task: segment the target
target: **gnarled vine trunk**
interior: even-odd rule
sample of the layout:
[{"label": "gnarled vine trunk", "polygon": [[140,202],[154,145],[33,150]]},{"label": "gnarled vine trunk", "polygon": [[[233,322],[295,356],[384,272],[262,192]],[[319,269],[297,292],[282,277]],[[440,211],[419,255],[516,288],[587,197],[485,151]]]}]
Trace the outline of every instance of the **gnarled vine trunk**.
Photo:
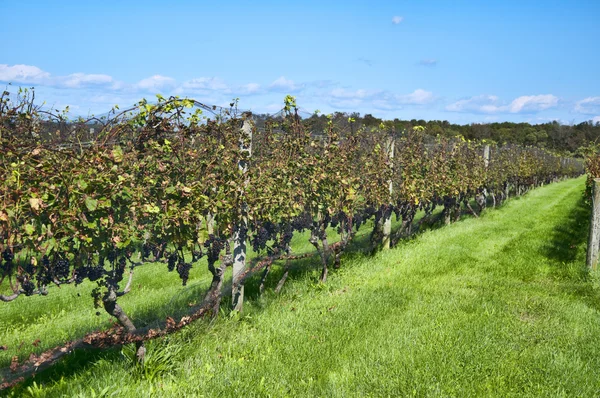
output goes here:
[{"label": "gnarled vine trunk", "polygon": [[[128,333],[134,333],[137,329],[131,320],[117,302],[118,293],[111,285],[102,299],[104,308],[107,313],[116,318],[121,326],[123,326]],[[146,349],[145,348],[143,342],[136,342],[136,358],[139,363],[143,363],[145,356]]]}]

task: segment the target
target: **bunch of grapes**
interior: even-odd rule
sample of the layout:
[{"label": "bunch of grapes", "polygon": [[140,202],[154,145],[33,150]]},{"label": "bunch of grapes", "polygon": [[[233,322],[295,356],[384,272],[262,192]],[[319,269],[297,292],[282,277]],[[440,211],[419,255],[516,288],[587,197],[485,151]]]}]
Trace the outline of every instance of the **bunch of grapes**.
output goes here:
[{"label": "bunch of grapes", "polygon": [[118,280],[122,280],[125,269],[127,264],[127,260],[126,256],[121,256],[118,261],[117,267],[115,269],[115,275]]},{"label": "bunch of grapes", "polygon": [[323,220],[325,227],[326,227],[330,224],[331,220],[331,214],[330,216],[329,212],[325,212]]},{"label": "bunch of grapes", "polygon": [[33,275],[35,272],[35,268],[31,261],[29,262],[24,265],[23,270],[26,273],[30,275]]},{"label": "bunch of grapes", "polygon": [[120,289],[118,283],[122,281],[126,264],[126,260],[125,257],[120,257],[115,267],[114,265],[112,270],[107,272],[105,281],[106,285],[113,288],[116,290]]},{"label": "bunch of grapes", "polygon": [[11,273],[13,268],[13,262],[14,256],[10,249],[6,248],[2,253],[2,258],[4,261],[0,261],[0,270],[2,274],[2,275]]},{"label": "bunch of grapes", "polygon": [[333,228],[337,227],[337,232],[340,233],[342,232],[341,223],[343,221],[347,221],[347,215],[342,211],[337,212],[339,213],[333,214],[335,215],[331,218],[331,222],[330,224]]},{"label": "bunch of grapes", "polygon": [[22,289],[26,296],[30,296],[34,294],[35,290],[35,285],[31,281],[29,277],[24,275],[20,275],[17,279],[20,284]]},{"label": "bunch of grapes", "polygon": [[2,253],[2,257],[6,263],[12,262],[14,258],[14,256],[11,250],[7,247]]},{"label": "bunch of grapes", "polygon": [[307,212],[304,213],[292,220],[291,225],[294,231],[295,230],[301,232],[307,229],[310,229],[312,225],[313,221],[312,216]]},{"label": "bunch of grapes", "polygon": [[200,246],[200,250],[193,250],[192,253],[192,262],[196,262],[200,260],[204,255],[204,254]]},{"label": "bunch of grapes", "polygon": [[171,272],[174,270],[179,258],[178,254],[176,252],[171,254],[170,254],[168,258],[168,271]]},{"label": "bunch of grapes", "polygon": [[59,258],[57,261],[56,259],[53,269],[54,274],[56,278],[60,280],[64,280],[68,279],[70,272],[70,265],[68,260],[64,258]]},{"label": "bunch of grapes", "polygon": [[52,276],[50,264],[50,261],[47,255],[43,255],[41,262],[41,267],[39,267],[37,277],[37,282],[38,288],[48,285],[52,280]]},{"label": "bunch of grapes", "polygon": [[262,226],[258,228],[251,241],[252,245],[253,245],[253,249],[255,252],[259,252],[260,250],[264,249],[266,245],[268,240],[270,239],[270,235],[267,229],[263,226]]},{"label": "bunch of grapes", "polygon": [[158,257],[159,252],[159,248],[156,244],[150,243],[144,243],[142,246],[141,255],[142,253],[142,260],[146,260],[150,258],[150,256]]},{"label": "bunch of grapes", "polygon": [[150,245],[145,243],[145,244],[142,245],[141,256],[142,256],[142,260],[145,260],[149,258],[152,252]]},{"label": "bunch of grapes", "polygon": [[263,227],[266,229],[270,236],[274,236],[279,232],[279,228],[278,225],[270,221],[267,221],[263,223]]},{"label": "bunch of grapes", "polygon": [[75,276],[74,274],[75,280],[74,279],[75,285],[77,285],[81,284],[88,274],[88,269],[91,267],[87,267],[83,266],[85,267],[80,267],[75,270]]},{"label": "bunch of grapes", "polygon": [[330,226],[333,228],[337,227],[339,224],[341,220],[339,216],[339,213],[335,213],[331,219]]},{"label": "bunch of grapes", "polygon": [[445,207],[450,207],[456,204],[456,199],[448,196],[444,196],[443,201],[444,208]]},{"label": "bunch of grapes", "polygon": [[182,286],[186,286],[189,276],[189,272],[192,266],[192,264],[190,263],[186,263],[182,260],[180,260],[177,265],[177,271],[182,281]]},{"label": "bunch of grapes", "polygon": [[204,243],[204,247],[208,249],[207,252],[207,257],[209,264],[209,266],[214,264],[219,258],[220,253],[224,246],[224,241],[220,238],[212,234],[208,238]]},{"label": "bunch of grapes", "polygon": [[104,266],[104,262],[105,262],[103,257],[100,257],[97,265],[95,266],[91,266],[87,268],[87,276],[89,280],[93,282],[103,277],[105,273]]},{"label": "bunch of grapes", "polygon": [[280,228],[282,232],[281,232],[279,245],[280,249],[285,250],[289,247],[290,244],[293,237],[293,229],[290,224],[285,224],[285,226]]},{"label": "bunch of grapes", "polygon": [[362,224],[364,223],[363,215],[360,213],[356,213],[353,218],[354,220],[354,224],[356,227],[357,232]]}]

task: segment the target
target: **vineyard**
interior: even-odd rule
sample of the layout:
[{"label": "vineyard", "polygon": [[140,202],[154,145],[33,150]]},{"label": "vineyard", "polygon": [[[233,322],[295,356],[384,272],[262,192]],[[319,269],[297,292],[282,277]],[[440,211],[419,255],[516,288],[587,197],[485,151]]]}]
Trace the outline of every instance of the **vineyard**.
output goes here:
[{"label": "vineyard", "polygon": [[[136,361],[144,362],[146,341],[172,333],[203,317],[214,317],[221,313],[222,297],[230,293],[232,309],[242,311],[245,280],[260,272],[261,290],[274,262],[283,260],[287,266],[276,289],[281,290],[292,267],[302,264],[301,258],[316,255],[320,263],[318,281],[325,284],[330,270],[339,268],[360,228],[369,228],[369,252],[391,247],[429,225],[454,223],[466,214],[476,217],[488,206],[497,207],[513,196],[521,196],[533,188],[583,174],[583,162],[536,148],[431,136],[419,125],[407,131],[359,126],[349,119],[342,127],[330,119],[324,129],[299,116],[294,97],[286,97],[283,112],[257,128],[251,113],[239,111],[235,102],[228,109],[200,106],[194,100],[160,97],[155,105],[142,101],[135,108],[114,113],[108,118],[67,122],[63,115],[42,111],[27,97],[12,101],[4,94],[0,100],[0,300],[7,303],[52,294],[63,285],[93,285],[89,302],[115,319],[115,327],[77,336],[57,347],[22,358],[15,354],[0,374],[4,389],[53,364],[76,348],[134,344]],[[206,263],[212,279],[209,288],[185,316],[168,316],[159,327],[138,326],[118,301],[136,287],[135,278],[138,267],[157,262],[164,263],[164,272],[177,272],[183,286],[189,283],[191,268]],[[292,238],[305,235],[314,251],[296,254],[291,247]],[[224,279],[227,268],[232,267],[231,285]],[[338,239],[331,241],[332,229]]]}]

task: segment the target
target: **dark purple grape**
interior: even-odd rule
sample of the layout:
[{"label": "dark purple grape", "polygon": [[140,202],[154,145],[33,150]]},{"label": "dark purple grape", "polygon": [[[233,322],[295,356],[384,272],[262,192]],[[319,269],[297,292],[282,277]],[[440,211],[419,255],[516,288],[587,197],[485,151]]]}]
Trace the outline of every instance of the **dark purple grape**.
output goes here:
[{"label": "dark purple grape", "polygon": [[70,272],[70,265],[68,260],[63,258],[59,258],[55,263],[53,268],[53,272],[56,277],[60,280],[68,279]]},{"label": "dark purple grape", "polygon": [[185,287],[189,278],[189,272],[192,266],[192,264],[183,262],[184,261],[180,261],[177,265],[177,271],[182,281],[182,285]]},{"label": "dark purple grape", "polygon": [[168,258],[168,271],[171,272],[174,270],[176,265],[178,261],[178,257],[177,253],[172,253]]},{"label": "dark purple grape", "polygon": [[8,248],[6,248],[2,253],[2,258],[3,258],[5,262],[9,263],[13,261],[14,257],[14,255],[10,249]]}]

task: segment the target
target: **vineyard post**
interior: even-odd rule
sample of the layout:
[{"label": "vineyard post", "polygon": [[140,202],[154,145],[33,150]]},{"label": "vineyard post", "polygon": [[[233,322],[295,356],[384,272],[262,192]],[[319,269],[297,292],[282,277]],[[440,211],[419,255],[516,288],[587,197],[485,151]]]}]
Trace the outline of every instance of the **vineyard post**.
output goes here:
[{"label": "vineyard post", "polygon": [[489,145],[485,145],[484,147],[484,151],[483,155],[484,159],[484,163],[486,170],[488,169],[490,160],[490,147]]},{"label": "vineyard post", "polygon": [[[240,218],[234,232],[233,264],[232,287],[232,308],[236,311],[242,311],[244,294],[244,287],[241,278],[246,268],[246,236],[248,228],[247,211],[247,205],[243,196],[241,206],[241,213]],[[238,162],[239,169],[244,177],[244,190],[248,183],[247,177],[248,163],[246,159],[250,159],[252,148],[252,128],[251,113],[247,111],[244,115],[243,122],[240,133],[240,147],[241,155],[247,155]]]},{"label": "vineyard post", "polygon": [[[487,198],[489,193],[486,187],[484,187],[481,192],[476,195],[476,200],[479,206],[481,212],[487,205]],[[483,150],[484,173],[486,173],[486,177],[489,169],[490,155],[490,145],[484,145]],[[467,202],[467,206],[470,210],[470,207]]]},{"label": "vineyard post", "polygon": [[209,235],[214,234],[215,217],[213,213],[209,212],[206,216],[207,231]]},{"label": "vineyard post", "polygon": [[597,266],[600,248],[600,178],[595,178],[593,181],[592,207],[587,254],[587,266],[591,269],[595,270]]},{"label": "vineyard post", "polygon": [[[392,222],[391,215],[392,212],[387,209],[384,215],[383,232],[383,238],[382,243],[383,249],[389,249],[391,242],[390,236],[391,237]],[[389,137],[387,142],[386,149],[387,155],[389,166],[393,165],[394,154],[395,148],[395,141],[393,137]],[[389,190],[389,198],[390,202],[389,205],[391,205],[391,201],[393,196],[393,180],[390,178],[388,182]]]}]

